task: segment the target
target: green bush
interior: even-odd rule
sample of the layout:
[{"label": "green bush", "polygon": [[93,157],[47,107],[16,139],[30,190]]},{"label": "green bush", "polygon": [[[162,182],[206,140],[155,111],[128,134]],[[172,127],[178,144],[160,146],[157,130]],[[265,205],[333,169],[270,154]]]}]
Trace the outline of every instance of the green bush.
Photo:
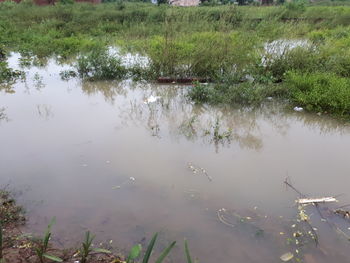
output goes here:
[{"label": "green bush", "polygon": [[112,55],[106,50],[101,49],[97,49],[85,55],[80,56],[77,61],[76,68],[79,76],[84,79],[91,80],[116,80],[114,79],[120,80],[126,77],[127,71],[125,67],[121,65],[120,59]]},{"label": "green bush", "polygon": [[311,73],[289,72],[286,76],[286,85],[291,91],[291,98],[294,103],[299,106],[305,107],[307,110],[319,112],[325,112],[347,117],[349,117],[350,111],[350,81],[346,78],[341,78],[332,73]]}]

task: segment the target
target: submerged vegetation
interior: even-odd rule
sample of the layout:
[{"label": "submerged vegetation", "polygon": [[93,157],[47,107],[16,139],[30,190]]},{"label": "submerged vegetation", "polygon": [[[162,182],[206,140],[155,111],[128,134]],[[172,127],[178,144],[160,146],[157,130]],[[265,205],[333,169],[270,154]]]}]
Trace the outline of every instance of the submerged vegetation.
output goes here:
[{"label": "submerged vegetation", "polygon": [[[160,77],[168,77],[173,79],[194,78],[210,80],[211,85],[196,84],[190,92],[190,98],[197,102],[254,105],[258,105],[268,97],[277,97],[286,99],[295,106],[303,107],[307,110],[337,115],[345,118],[349,117],[350,111],[347,103],[350,93],[347,83],[350,77],[350,5],[337,3],[307,4],[301,1],[297,1],[275,6],[250,6],[218,5],[214,3],[206,3],[199,7],[183,8],[137,2],[115,2],[93,5],[85,3],[65,4],[61,3],[54,6],[37,7],[26,0],[19,4],[7,1],[0,4],[0,44],[12,51],[20,52],[23,56],[41,57],[56,56],[60,61],[77,55],[76,73],[62,73],[67,77],[76,75],[88,80],[132,78],[136,79],[155,80]],[[124,66],[118,57],[107,51],[109,46],[118,46],[123,52],[136,52],[148,57],[149,61],[147,65],[135,64],[131,67]],[[1,69],[1,79],[10,81],[17,76],[2,60]]]}]

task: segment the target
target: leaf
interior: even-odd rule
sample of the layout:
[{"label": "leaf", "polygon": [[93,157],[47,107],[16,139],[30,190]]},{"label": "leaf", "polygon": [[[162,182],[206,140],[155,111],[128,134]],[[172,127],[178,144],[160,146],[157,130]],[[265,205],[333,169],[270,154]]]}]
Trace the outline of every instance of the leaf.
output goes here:
[{"label": "leaf", "polygon": [[56,262],[62,262],[64,261],[60,258],[56,256],[48,254],[45,253],[44,255],[43,253],[43,257],[47,258]]},{"label": "leaf", "polygon": [[164,259],[169,253],[175,245],[176,243],[176,241],[175,241],[171,243],[169,247],[168,247],[164,250],[156,261],[155,263],[161,263]]},{"label": "leaf", "polygon": [[100,248],[94,248],[93,251],[99,253],[107,253],[108,254],[112,252],[106,249]]},{"label": "leaf", "polygon": [[136,244],[138,245],[133,246],[129,253],[127,260],[127,263],[130,263],[128,262],[135,260],[138,256],[139,258],[140,252],[141,254],[142,246],[140,244]]},{"label": "leaf", "polygon": [[155,243],[158,235],[158,233],[156,233],[153,237],[150,243],[149,244],[144,257],[142,263],[148,263],[149,259]]},{"label": "leaf", "polygon": [[192,263],[192,261],[189,250],[188,245],[188,244],[187,240],[184,241],[185,247],[185,252],[187,260],[187,263]]}]

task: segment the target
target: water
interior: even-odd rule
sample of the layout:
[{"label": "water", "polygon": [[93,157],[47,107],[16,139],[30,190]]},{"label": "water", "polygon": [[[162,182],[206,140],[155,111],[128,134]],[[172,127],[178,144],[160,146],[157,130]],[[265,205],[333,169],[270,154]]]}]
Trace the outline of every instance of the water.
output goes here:
[{"label": "water", "polygon": [[[286,245],[287,235],[297,215],[297,208],[294,204],[297,195],[282,184],[288,175],[299,190],[312,196],[339,195],[342,204],[350,203],[348,192],[350,164],[349,160],[350,130],[348,125],[323,116],[290,111],[273,101],[266,101],[266,105],[257,110],[237,109],[193,105],[186,98],[187,86],[166,86],[125,82],[103,82],[83,83],[77,80],[61,81],[59,71],[66,68],[51,62],[45,68],[31,67],[26,82],[15,84],[12,88],[0,91],[0,182],[22,192],[18,199],[27,208],[29,220],[25,231],[40,233],[53,215],[57,218],[53,241],[59,246],[77,245],[87,228],[96,234],[98,242],[113,240],[113,245],[124,252],[137,242],[147,243],[154,232],[160,232],[159,249],[165,247],[170,241],[178,240],[179,244],[170,258],[171,262],[183,261],[182,239],[188,238],[192,255],[202,262],[280,262],[279,256],[289,251],[295,253],[294,246]],[[312,244],[299,248],[304,262],[349,262],[348,241],[320,221],[314,211],[311,220],[319,233],[320,244],[317,248]],[[246,219],[244,224],[237,223],[237,217],[231,220],[237,226],[231,227],[220,222],[217,213],[222,207]],[[214,132],[217,121],[220,135],[231,132],[230,138],[215,140]],[[156,102],[148,104],[144,101],[152,95],[161,97]],[[17,57],[13,56],[10,61],[12,66],[17,66]],[[205,168],[207,175],[200,170]]]}]

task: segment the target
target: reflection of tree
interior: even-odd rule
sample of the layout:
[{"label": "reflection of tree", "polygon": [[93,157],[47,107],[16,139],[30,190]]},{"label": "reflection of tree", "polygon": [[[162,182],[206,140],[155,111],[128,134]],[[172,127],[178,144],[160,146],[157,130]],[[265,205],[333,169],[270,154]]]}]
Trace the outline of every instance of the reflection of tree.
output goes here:
[{"label": "reflection of tree", "polygon": [[12,84],[6,83],[8,84],[1,84],[0,87],[0,91],[4,91],[6,93],[11,93],[9,94],[15,93],[15,90]]},{"label": "reflection of tree", "polygon": [[[172,137],[178,139],[185,138],[191,141],[199,141],[209,144],[214,144],[217,149],[221,146],[226,146],[234,142],[240,146],[258,150],[262,148],[262,141],[258,133],[257,119],[247,115],[253,115],[255,111],[246,111],[242,110],[238,112],[231,109],[195,105],[189,102],[186,97],[187,88],[179,86],[139,85],[130,87],[135,97],[129,104],[120,106],[120,115],[124,125],[134,124],[143,126],[153,134],[159,136],[167,130]],[[156,102],[147,104],[143,102],[151,95],[162,98]],[[215,127],[216,123],[220,123],[219,127]],[[212,136],[216,131],[216,137]]]},{"label": "reflection of tree", "polygon": [[39,117],[43,118],[43,119],[47,120],[53,117],[54,115],[52,109],[53,108],[49,105],[45,104],[39,104],[38,106],[37,104],[37,109]]},{"label": "reflection of tree", "polygon": [[[112,103],[118,95],[122,95],[128,100],[118,105],[122,126],[134,125],[141,126],[148,130],[152,136],[163,137],[169,135],[174,139],[180,140],[184,138],[190,141],[214,145],[217,151],[220,147],[226,147],[234,143],[241,148],[260,150],[263,146],[263,140],[262,127],[267,126],[274,129],[278,134],[285,136],[293,123],[300,122],[304,123],[306,127],[317,129],[322,133],[344,132],[346,127],[344,123],[324,117],[302,113],[288,113],[285,109],[284,105],[277,102],[268,102],[258,108],[233,108],[229,106],[222,107],[203,105],[196,105],[187,100],[186,94],[188,89],[184,86],[163,85],[132,83],[98,82],[85,82],[83,86],[83,91],[88,94],[100,93],[104,95],[106,100]],[[150,95],[161,98],[153,103],[144,103]],[[214,138],[214,131],[221,135],[220,139]]]},{"label": "reflection of tree", "polygon": [[8,121],[9,120],[5,112],[5,108],[0,108],[0,122],[3,121]]},{"label": "reflection of tree", "polygon": [[123,85],[123,83],[111,81],[98,81],[94,82],[88,81],[83,81],[81,87],[82,87],[82,91],[88,95],[92,95],[100,93],[104,96],[105,100],[113,104],[116,98],[116,97],[121,95],[126,96],[127,92],[124,88],[127,85]]}]

